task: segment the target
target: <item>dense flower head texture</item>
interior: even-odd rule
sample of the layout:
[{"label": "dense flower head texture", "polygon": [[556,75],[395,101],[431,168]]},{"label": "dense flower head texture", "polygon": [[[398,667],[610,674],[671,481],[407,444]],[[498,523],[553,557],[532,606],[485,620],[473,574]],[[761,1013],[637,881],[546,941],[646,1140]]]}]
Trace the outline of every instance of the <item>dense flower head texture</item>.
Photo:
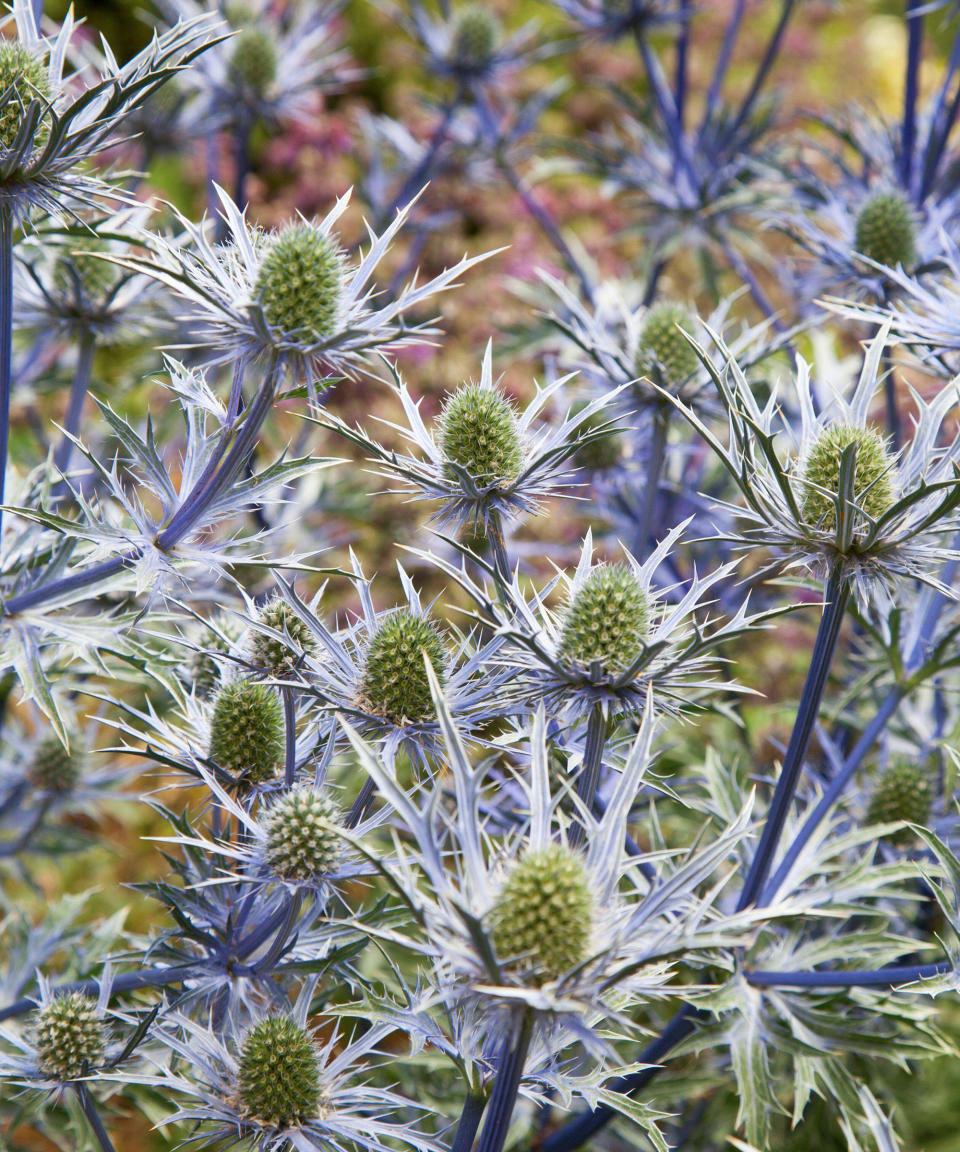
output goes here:
[{"label": "dense flower head texture", "polygon": [[895,463],[888,450],[884,438],[874,428],[837,424],[826,427],[814,442],[803,464],[802,474],[804,487],[802,510],[807,521],[826,531],[834,531],[837,525],[835,497],[839,496],[841,465],[844,453],[852,445],[857,447],[853,481],[853,499],[872,520],[879,520],[895,502]]},{"label": "dense flower head texture", "polygon": [[496,391],[468,383],[459,389],[447,400],[440,419],[439,441],[451,480],[457,478],[457,469],[464,469],[479,485],[506,484],[515,479],[523,463],[523,450],[515,413],[509,401]]},{"label": "dense flower head texture", "polygon": [[878,264],[893,268],[899,266],[909,270],[913,264],[916,256],[916,231],[910,204],[898,193],[877,193],[866,202],[857,217],[854,242],[856,251]]},{"label": "dense flower head texture", "polygon": [[447,655],[441,635],[436,624],[424,616],[401,610],[387,616],[370,638],[365,656],[360,694],[364,708],[400,724],[422,722],[433,718],[433,705],[425,663],[425,656],[442,683],[445,679]]},{"label": "dense flower head texture", "polygon": [[683,332],[693,332],[695,323],[693,316],[681,306],[668,302],[651,309],[647,315],[640,334],[638,364],[638,370],[642,373],[655,373],[664,387],[680,385],[700,368],[699,358]]},{"label": "dense flower head texture", "polygon": [[286,340],[319,343],[331,336],[337,325],[343,288],[342,260],[334,242],[321,232],[307,224],[294,224],[283,229],[267,243],[254,288],[254,295],[268,323]]},{"label": "dense flower head texture", "polygon": [[316,642],[307,625],[299,618],[294,610],[280,594],[275,594],[263,604],[257,612],[256,623],[279,634],[285,639],[280,639],[258,629],[253,630],[250,642],[250,658],[253,665],[270,675],[279,677],[293,673],[306,655],[316,651]]},{"label": "dense flower head texture", "polygon": [[279,768],[284,746],[284,732],[282,708],[275,688],[237,676],[222,687],[214,700],[210,732],[209,757],[219,766],[247,784],[261,784],[271,779]]},{"label": "dense flower head texture", "polygon": [[321,878],[335,869],[341,857],[343,848],[339,825],[339,811],[336,804],[322,791],[308,785],[298,785],[280,796],[270,807],[264,819],[266,836],[264,858],[269,868],[281,879],[294,881]]},{"label": "dense flower head texture", "polygon": [[[47,66],[44,59],[18,40],[5,39],[0,41],[0,96],[7,94],[0,110],[0,148],[10,149],[14,146],[26,112],[34,100],[42,105],[50,103],[51,93]],[[44,117],[36,133],[35,142],[36,147],[41,147],[49,135],[49,121]]]},{"label": "dense flower head texture", "polygon": [[249,90],[254,96],[263,97],[277,77],[279,61],[277,48],[269,28],[253,27],[243,28],[233,39],[227,69],[229,78],[238,88]]},{"label": "dense flower head texture", "polygon": [[78,991],[58,995],[38,1011],[35,1024],[35,1042],[40,1070],[51,1078],[63,1081],[73,1080],[93,1070],[104,1053],[105,1043],[104,1027],[98,1011],[97,1000]]},{"label": "dense flower head texture", "polygon": [[[934,793],[928,768],[924,763],[901,761],[890,766],[880,775],[873,787],[867,810],[867,821],[872,824],[892,823],[900,821],[923,826],[929,822]],[[911,834],[909,828],[890,835],[893,842],[903,842],[909,839]]]},{"label": "dense flower head texture", "polygon": [[489,66],[496,52],[501,36],[499,25],[494,13],[481,4],[470,4],[455,12],[451,51],[451,66],[464,76],[482,74]]},{"label": "dense flower head texture", "polygon": [[268,1016],[249,1030],[243,1041],[240,1055],[237,1094],[243,1114],[269,1125],[281,1127],[302,1122],[317,1112],[321,1096],[318,1053],[315,1044],[304,1028],[287,1015]]},{"label": "dense flower head texture", "polygon": [[56,793],[64,793],[72,791],[83,777],[85,758],[81,750],[77,747],[78,737],[73,733],[70,748],[66,747],[57,735],[50,735],[43,738],[34,749],[28,772],[30,779],[36,787]]},{"label": "dense flower head texture", "polygon": [[571,598],[564,615],[558,653],[561,660],[588,669],[596,661],[606,673],[621,672],[632,664],[641,653],[646,639],[649,621],[649,604],[646,595],[635,573],[624,564],[597,566]]}]

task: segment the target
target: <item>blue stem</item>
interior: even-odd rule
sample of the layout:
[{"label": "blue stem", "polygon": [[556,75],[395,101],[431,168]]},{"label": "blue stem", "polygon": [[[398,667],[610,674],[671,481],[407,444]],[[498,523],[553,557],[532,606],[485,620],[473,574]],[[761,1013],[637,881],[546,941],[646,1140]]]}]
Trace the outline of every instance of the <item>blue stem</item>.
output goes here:
[{"label": "blue stem", "polygon": [[534,1015],[531,1009],[525,1007],[519,1021],[509,1030],[504,1042],[487,1114],[477,1152],[502,1152],[513,1113],[531,1040],[533,1035]]},{"label": "blue stem", "polygon": [[919,10],[925,0],[906,0],[906,11],[908,38],[907,66],[905,79],[904,104],[901,138],[901,176],[903,187],[908,193],[912,192],[916,133],[916,119],[920,68],[921,64],[924,27],[924,16]]},{"label": "blue stem", "polygon": [[952,966],[947,960],[923,965],[893,966],[873,970],[825,971],[812,971],[760,971],[746,972],[748,983],[761,987],[837,988],[854,987],[893,987],[935,977],[952,971]]},{"label": "blue stem", "polygon": [[61,472],[66,472],[69,467],[74,446],[71,436],[76,436],[79,430],[82,411],[89,387],[96,344],[96,337],[92,331],[86,329],[80,337],[77,362],[72,383],[67,410],[64,421],[64,434],[54,455],[54,465]]},{"label": "blue stem", "polygon": [[295,780],[296,764],[296,702],[295,689],[285,685],[281,690],[283,706],[285,733],[285,783],[288,788],[292,786]]},{"label": "blue stem", "polygon": [[[607,728],[606,719],[601,705],[595,704],[592,709],[588,720],[583,759],[578,779],[577,793],[586,808],[592,810],[600,778],[603,751]],[[581,846],[585,837],[585,827],[578,821],[570,831],[569,846],[575,850]]]},{"label": "blue stem", "polygon": [[0,205],[0,541],[2,539],[3,509],[9,438],[9,425],[12,382],[13,234],[13,215],[10,206],[5,203]]},{"label": "blue stem", "polygon": [[[145,968],[136,972],[121,974],[113,979],[111,987],[113,993],[120,993],[147,987],[159,987],[183,982],[190,975],[191,969],[187,967],[176,967],[172,968]],[[74,992],[80,992],[87,995],[98,996],[100,989],[99,981],[90,979],[60,984],[53,989],[54,994],[59,995]],[[24,997],[0,1009],[0,1023],[36,1009],[38,1001],[34,997]]]},{"label": "blue stem", "polygon": [[72,1086],[87,1120],[103,1152],[115,1152],[114,1147],[99,1115],[96,1105],[85,1083],[75,1082]]}]

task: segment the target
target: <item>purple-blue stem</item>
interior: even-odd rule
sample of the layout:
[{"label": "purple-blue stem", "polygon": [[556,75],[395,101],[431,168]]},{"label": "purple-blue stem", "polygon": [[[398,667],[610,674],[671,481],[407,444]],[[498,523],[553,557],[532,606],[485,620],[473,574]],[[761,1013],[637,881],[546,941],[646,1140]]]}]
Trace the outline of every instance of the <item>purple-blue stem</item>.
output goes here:
[{"label": "purple-blue stem", "polygon": [[952,971],[952,964],[946,960],[922,965],[894,966],[871,970],[827,971],[749,971],[745,973],[747,981],[755,986],[764,987],[826,988],[867,987],[894,987],[936,977]]},{"label": "purple-blue stem", "polygon": [[12,327],[13,289],[13,214],[9,205],[0,203],[0,541],[2,541],[3,509],[9,438],[10,403],[12,387]]},{"label": "purple-blue stem", "polygon": [[958,29],[953,42],[946,70],[936,98],[931,117],[924,154],[924,169],[917,200],[921,205],[930,192],[951,131],[960,111],[960,84],[948,107],[947,98],[950,87],[960,68],[960,29]]},{"label": "purple-blue stem", "polygon": [[285,783],[288,788],[294,784],[296,768],[296,689],[285,685],[281,690],[284,717],[285,737]]},{"label": "purple-blue stem", "polygon": [[524,1008],[520,1017],[507,1032],[504,1042],[482,1132],[479,1140],[477,1152],[502,1152],[511,1121],[534,1028],[534,1014],[531,1008]]},{"label": "purple-blue stem", "polygon": [[[578,778],[577,791],[578,796],[588,810],[592,810],[601,775],[603,751],[607,732],[607,722],[602,706],[594,703],[588,719],[582,764]],[[580,849],[585,837],[585,829],[582,823],[578,822],[570,830],[569,845],[572,850]]]},{"label": "purple-blue stem", "polygon": [[94,1100],[86,1084],[82,1082],[74,1082],[72,1086],[91,1129],[97,1140],[103,1152],[115,1152],[114,1147],[100,1117]]},{"label": "purple-blue stem", "polygon": [[699,136],[703,136],[714,110],[719,103],[722,90],[746,8],[746,0],[737,0],[734,10],[727,25],[705,102],[703,117],[699,130]]},{"label": "purple-blue stem", "polygon": [[56,450],[54,457],[54,465],[61,472],[66,472],[69,468],[74,446],[71,436],[76,436],[80,426],[82,410],[89,388],[96,345],[96,335],[87,328],[79,338],[77,360],[72,382],[66,415],[64,421],[64,434]]},{"label": "purple-blue stem", "polygon": [[924,31],[924,16],[920,10],[926,0],[906,0],[906,15],[908,38],[907,61],[905,79],[903,115],[901,133],[901,179],[903,187],[910,195],[913,190],[914,156],[915,151],[917,106]]},{"label": "purple-blue stem", "polygon": [[797,0],[784,0],[778,22],[766,48],[747,93],[743,100],[732,126],[729,131],[732,135],[737,132],[750,114],[756,101],[779,54],[781,43]]}]

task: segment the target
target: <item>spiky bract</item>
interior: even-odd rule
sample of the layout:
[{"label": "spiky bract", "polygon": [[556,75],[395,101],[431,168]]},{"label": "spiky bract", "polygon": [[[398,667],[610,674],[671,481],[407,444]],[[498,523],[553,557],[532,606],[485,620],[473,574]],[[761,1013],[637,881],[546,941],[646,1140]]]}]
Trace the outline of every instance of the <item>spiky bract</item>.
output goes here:
[{"label": "spiky bract", "polygon": [[584,865],[580,857],[563,845],[551,845],[542,851],[523,856],[513,865],[491,911],[492,937],[498,958],[503,964],[531,972],[535,979],[557,979],[587,958],[592,929],[593,902]]},{"label": "spiky bract", "polygon": [[[0,109],[0,146],[8,150],[14,145],[26,111],[34,100],[48,102],[51,95],[46,63],[17,39],[0,39],[0,99],[9,91],[9,97]],[[49,126],[44,119],[39,124],[35,138],[36,146],[42,145],[49,135]]]},{"label": "spiky bract", "polygon": [[253,293],[271,327],[287,340],[320,343],[335,331],[340,309],[343,285],[343,271],[340,253],[333,242],[315,227],[304,222],[285,227],[270,241],[259,270]]},{"label": "spiky bract", "polygon": [[903,197],[895,193],[879,193],[868,200],[861,210],[856,221],[854,246],[856,251],[878,263],[890,267],[901,266],[908,269],[914,264],[916,256],[916,228],[911,207]]},{"label": "spiky bract", "polygon": [[811,447],[803,466],[802,476],[804,483],[802,510],[806,521],[828,532],[837,530],[836,507],[830,494],[839,494],[841,463],[844,452],[852,443],[857,445],[853,491],[854,500],[873,521],[879,519],[893,504],[896,498],[892,460],[883,437],[874,428],[843,424],[834,424],[824,429]]},{"label": "spiky bract", "polygon": [[284,751],[284,723],[281,705],[275,688],[238,677],[225,685],[216,696],[211,727],[210,758],[222,768],[250,783],[261,783],[276,775]]},{"label": "spiky bract", "polygon": [[[604,471],[615,467],[620,463],[623,456],[624,444],[623,436],[614,432],[588,441],[578,448],[574,457],[575,464],[589,471]],[[587,434],[594,432],[609,423],[609,416],[602,411],[598,411],[587,417],[579,426],[581,432]],[[571,408],[571,416],[577,416],[587,405],[587,401],[580,401]]]},{"label": "spiky bract", "polygon": [[196,650],[191,654],[188,671],[196,696],[203,698],[211,694],[220,683],[222,673],[220,664],[215,653],[227,654],[230,650],[232,643],[239,639],[244,628],[238,618],[224,614],[217,618],[217,629],[209,628],[204,636],[205,650]]},{"label": "spiky bract", "polygon": [[75,735],[71,737],[71,749],[67,749],[57,736],[52,735],[42,739],[36,747],[31,761],[28,774],[30,780],[36,787],[53,792],[65,793],[71,791],[78,783],[83,773],[84,759],[82,752],[77,748],[78,739]]},{"label": "spiky bract", "polygon": [[228,66],[228,78],[239,89],[261,97],[265,94],[277,77],[278,63],[277,47],[269,32],[261,27],[250,27],[242,30],[232,40],[232,52]]},{"label": "spiky bract", "polygon": [[464,7],[455,17],[452,40],[452,60],[458,70],[468,74],[480,74],[488,67],[496,53],[501,34],[500,27],[495,15],[485,5],[473,4]]},{"label": "spiky bract", "polygon": [[638,351],[638,369],[647,372],[653,371],[658,372],[664,385],[678,385],[698,370],[699,362],[696,352],[680,330],[693,333],[694,319],[687,310],[676,304],[666,303],[653,308],[649,313],[640,336]]},{"label": "spiky bract", "polygon": [[397,611],[380,624],[370,641],[364,664],[361,687],[361,702],[365,710],[388,719],[395,723],[422,722],[432,719],[434,714],[432,698],[424,660],[425,652],[442,686],[445,680],[446,653],[439,631],[434,623],[425,617],[406,611]]},{"label": "spiky bract", "polygon": [[[904,821],[914,824],[925,825],[929,819],[933,797],[931,784],[926,768],[923,764],[903,761],[888,768],[877,781],[870,799],[867,816],[868,822],[877,824]],[[891,839],[901,842],[910,838],[910,829],[891,835]]]},{"label": "spiky bract", "polygon": [[270,1016],[257,1024],[245,1035],[240,1056],[237,1094],[244,1115],[268,1125],[282,1127],[303,1122],[317,1113],[321,1095],[318,1051],[308,1033],[288,1015]]},{"label": "spiky bract", "polygon": [[449,479],[456,479],[456,471],[448,465],[455,464],[466,470],[480,484],[508,483],[516,478],[522,465],[523,455],[521,436],[514,410],[508,401],[496,391],[473,384],[467,384],[457,390],[447,402],[441,415],[439,441],[441,450],[448,466],[445,470]]},{"label": "spiky bract", "polygon": [[647,596],[633,571],[624,564],[596,567],[573,595],[563,620],[558,655],[562,661],[588,669],[596,660],[606,673],[617,673],[630,666],[642,650],[649,624],[649,604]]},{"label": "spiky bract", "polygon": [[316,650],[315,639],[307,626],[285,600],[277,594],[263,605],[258,614],[259,622],[288,637],[292,647],[263,633],[254,632],[251,643],[251,659],[253,664],[274,676],[289,675],[301,663],[302,655]]},{"label": "spiky bract", "polygon": [[320,878],[334,869],[340,859],[342,843],[339,832],[339,810],[325,793],[308,785],[300,785],[283,794],[270,809],[264,820],[266,831],[265,860],[273,872],[283,880],[298,881]]},{"label": "spiky bract", "polygon": [[43,1007],[37,1015],[34,1037],[39,1067],[44,1074],[54,1079],[64,1081],[76,1079],[94,1068],[103,1055],[105,1044],[103,1024],[94,999],[78,992],[70,992],[59,996]]}]

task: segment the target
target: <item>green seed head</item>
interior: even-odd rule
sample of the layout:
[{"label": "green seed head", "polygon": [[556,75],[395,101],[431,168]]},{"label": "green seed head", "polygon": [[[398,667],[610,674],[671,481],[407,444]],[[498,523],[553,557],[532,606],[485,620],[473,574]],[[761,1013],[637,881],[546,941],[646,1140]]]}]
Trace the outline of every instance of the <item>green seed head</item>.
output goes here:
[{"label": "green seed head", "polygon": [[78,1078],[96,1066],[103,1054],[105,1046],[103,1023],[98,1014],[96,1001],[88,996],[74,992],[62,995],[40,1010],[36,1018],[35,1042],[40,1070],[48,1077],[64,1081]]},{"label": "green seed head", "polygon": [[[876,782],[869,804],[867,818],[869,823],[884,823],[902,820],[925,826],[929,819],[933,798],[931,785],[925,766],[921,764],[902,762],[887,769]],[[912,837],[908,828],[890,836],[894,842],[906,842]]]},{"label": "green seed head", "polygon": [[265,603],[260,610],[258,617],[261,623],[290,638],[293,648],[260,632],[253,632],[251,659],[253,664],[270,674],[278,677],[291,674],[299,663],[302,654],[312,653],[316,648],[316,641],[307,626],[282,597],[276,595]]},{"label": "green seed head", "polygon": [[907,201],[896,193],[880,193],[868,200],[861,210],[856,223],[854,249],[877,263],[890,267],[902,266],[907,269],[913,266],[916,256],[916,230],[911,208]]},{"label": "green seed head", "polygon": [[522,856],[513,866],[490,914],[494,947],[500,961],[512,967],[530,971],[534,979],[545,980],[558,978],[583,961],[588,955],[593,919],[593,902],[585,869],[580,857],[562,845],[552,845],[543,851]]},{"label": "green seed head", "polygon": [[839,493],[841,460],[844,452],[851,444],[857,444],[854,474],[854,499],[873,520],[879,519],[894,503],[896,498],[893,474],[893,462],[882,436],[873,428],[838,424],[827,427],[812,446],[803,467],[804,491],[802,501],[802,509],[805,520],[828,532],[836,531],[836,507],[829,496],[808,486],[814,484],[828,493]]},{"label": "green seed head", "polygon": [[500,26],[494,14],[485,6],[477,4],[464,7],[455,17],[451,51],[452,62],[459,71],[475,75],[481,74],[488,68],[496,53],[501,35]]},{"label": "green seed head", "polygon": [[51,735],[40,741],[35,750],[29,769],[29,779],[36,787],[53,792],[68,793],[76,786],[83,774],[84,756],[78,748],[78,736],[71,735],[71,749],[68,751],[56,736]]},{"label": "green seed head", "polygon": [[288,791],[270,808],[266,818],[266,861],[274,873],[282,879],[293,881],[320,878],[335,869],[341,856],[341,845],[338,807],[321,791],[307,785],[300,785]]},{"label": "green seed head", "polygon": [[509,483],[517,477],[523,461],[521,437],[515,414],[509,402],[498,392],[468,383],[456,391],[446,403],[440,418],[439,444],[447,466],[444,471],[449,479],[456,480],[456,471],[448,465],[455,464],[466,470],[473,479],[481,484]]},{"label": "green seed head", "polygon": [[678,325],[686,332],[694,332],[694,317],[686,309],[674,304],[666,303],[650,310],[640,336],[638,351],[638,369],[642,372],[659,371],[663,386],[673,386],[681,384],[699,368],[700,362],[694,349],[680,331]]},{"label": "green seed head", "polygon": [[441,685],[445,682],[446,654],[439,630],[432,621],[407,611],[398,611],[390,616],[380,625],[370,641],[365,660],[360,691],[362,706],[371,713],[388,719],[395,723],[424,722],[433,718],[434,710],[424,659],[425,652]]},{"label": "green seed head", "polygon": [[630,666],[642,650],[649,626],[649,601],[636,576],[625,564],[599,566],[593,570],[572,598],[563,620],[558,655],[563,662],[589,669],[594,660],[599,662],[604,672],[617,673]]},{"label": "green seed head", "polygon": [[193,685],[195,694],[202,699],[208,696],[220,685],[222,671],[215,653],[227,654],[243,633],[243,625],[236,617],[223,613],[217,619],[217,630],[205,629],[202,642],[207,650],[191,652],[188,668],[188,674]]},{"label": "green seed head", "polygon": [[53,270],[54,287],[61,296],[69,300],[99,301],[106,298],[118,279],[118,270],[114,265],[100,258],[100,254],[110,254],[110,247],[108,242],[95,235],[78,235],[69,245],[70,251],[66,251],[57,260]]},{"label": "green seed head", "polygon": [[[46,64],[40,57],[34,55],[25,45],[14,39],[0,39],[0,98],[10,90],[10,97],[0,110],[0,146],[9,149],[14,145],[25,113],[33,100],[50,101],[51,93]],[[37,146],[42,146],[49,135],[49,126],[44,116],[37,128],[35,140]]]},{"label": "green seed head", "polygon": [[306,1031],[289,1016],[280,1015],[267,1018],[256,1025],[245,1035],[240,1056],[237,1094],[244,1115],[267,1125],[282,1127],[300,1123],[315,1115],[320,1105],[321,1095],[318,1052],[314,1043]]},{"label": "green seed head", "polygon": [[340,254],[332,241],[308,223],[288,225],[269,242],[260,267],[254,290],[255,298],[262,308],[267,322],[286,340],[318,344],[332,335],[338,322],[343,283],[343,272]]},{"label": "green seed head", "polygon": [[276,690],[266,685],[239,678],[229,682],[219,691],[214,704],[209,755],[220,767],[250,783],[262,783],[276,775],[284,752],[284,725],[281,705]]},{"label": "green seed head", "polygon": [[263,97],[277,76],[278,64],[277,48],[271,36],[259,27],[249,27],[239,32],[232,40],[232,52],[228,66],[228,78],[236,88],[259,97]]},{"label": "green seed head", "polygon": [[[588,471],[604,471],[615,467],[621,461],[623,454],[623,435],[616,433],[610,433],[578,448],[573,461],[580,467]],[[601,411],[590,416],[580,424],[578,430],[585,434],[592,432],[609,423],[610,417]],[[571,414],[575,416],[587,406],[588,401],[580,401],[571,409]]]}]

